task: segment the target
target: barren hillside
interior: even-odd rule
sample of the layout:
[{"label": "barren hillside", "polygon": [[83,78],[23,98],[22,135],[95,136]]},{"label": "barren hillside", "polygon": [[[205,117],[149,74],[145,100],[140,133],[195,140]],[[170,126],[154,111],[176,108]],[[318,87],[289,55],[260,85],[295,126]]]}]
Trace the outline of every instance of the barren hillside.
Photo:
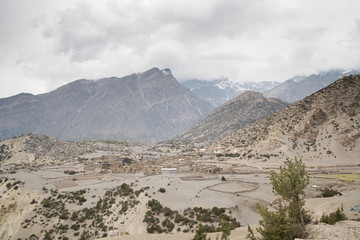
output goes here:
[{"label": "barren hillside", "polygon": [[242,158],[249,159],[256,159],[260,161],[266,161],[269,159],[279,159],[278,156],[296,156],[300,155],[311,164],[312,160],[316,159],[318,164],[320,163],[359,164],[360,144],[359,140],[360,134],[360,75],[355,75],[342,78],[334,83],[291,106],[277,113],[239,130],[225,137],[210,147],[209,150],[219,146],[225,147],[227,152],[236,152],[240,153]]},{"label": "barren hillside", "polygon": [[248,91],[233,99],[227,102],[214,110],[204,119],[191,126],[191,127],[181,133],[176,139],[185,141],[205,143],[213,142],[229,134],[234,131],[283,109],[289,105],[289,104],[278,99],[270,98],[266,98],[260,93],[252,91]]}]

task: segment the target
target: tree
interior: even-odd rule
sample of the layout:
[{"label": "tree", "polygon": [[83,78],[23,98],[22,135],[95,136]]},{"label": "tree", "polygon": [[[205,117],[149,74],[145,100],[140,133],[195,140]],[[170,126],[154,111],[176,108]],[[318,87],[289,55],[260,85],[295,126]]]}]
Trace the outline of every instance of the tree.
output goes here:
[{"label": "tree", "polygon": [[305,212],[303,208],[305,203],[304,198],[304,192],[305,188],[309,183],[309,177],[305,168],[305,164],[302,163],[302,158],[298,159],[295,157],[293,161],[288,158],[286,158],[285,164],[284,168],[280,166],[280,171],[281,172],[277,173],[273,170],[270,174],[270,180],[273,187],[273,192],[276,194],[281,196],[289,205],[289,217],[296,223],[301,223],[302,226],[305,227],[305,217],[304,219]]},{"label": "tree", "polygon": [[[276,208],[276,211],[269,211],[266,207],[262,207],[257,203],[257,207],[262,218],[259,223],[262,226],[256,229],[262,236],[262,240],[281,240],[279,239],[291,240],[297,237],[305,237],[306,234],[305,229],[305,225],[310,219],[303,208],[305,202],[304,199],[304,192],[305,188],[309,183],[309,178],[301,158],[299,160],[295,157],[293,161],[286,157],[285,167],[280,167],[279,174],[272,170],[270,173],[270,180],[273,187],[273,192],[278,195],[280,195],[282,199]],[[257,240],[251,228],[248,227],[249,234],[247,236],[248,239],[253,240]]]}]

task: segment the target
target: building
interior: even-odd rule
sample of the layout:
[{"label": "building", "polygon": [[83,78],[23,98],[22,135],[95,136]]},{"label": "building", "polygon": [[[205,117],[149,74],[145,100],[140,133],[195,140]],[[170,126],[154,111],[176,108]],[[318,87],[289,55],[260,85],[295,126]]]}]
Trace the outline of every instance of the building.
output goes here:
[{"label": "building", "polygon": [[214,154],[221,154],[225,152],[225,148],[223,147],[217,147],[215,148],[214,149]]},{"label": "building", "polygon": [[161,170],[161,174],[173,174],[177,173],[177,168],[162,168]]}]

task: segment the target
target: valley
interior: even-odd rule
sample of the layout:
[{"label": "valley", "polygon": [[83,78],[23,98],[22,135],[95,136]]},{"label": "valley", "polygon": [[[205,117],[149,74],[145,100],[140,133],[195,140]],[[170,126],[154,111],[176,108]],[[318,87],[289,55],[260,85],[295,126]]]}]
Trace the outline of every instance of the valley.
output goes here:
[{"label": "valley", "polygon": [[[219,107],[205,118],[194,124],[187,133],[172,139],[156,143],[103,140],[70,141],[38,134],[24,134],[18,137],[4,139],[0,143],[0,239],[179,239],[190,240],[201,227],[211,239],[216,239],[227,229],[232,229],[230,239],[246,239],[248,224],[255,230],[261,219],[257,204],[274,210],[281,199],[273,191],[270,175],[273,171],[277,172],[287,158],[301,157],[311,180],[305,189],[305,207],[312,219],[308,225],[309,239],[315,239],[319,236],[329,239],[359,239],[359,219],[360,196],[359,99],[360,75],[343,78],[293,105],[274,99],[266,99],[259,93],[247,92]],[[330,226],[319,222],[323,215],[333,212],[342,206],[348,220]],[[324,196],[325,189],[332,192],[332,196]]]},{"label": "valley", "polygon": [[[197,226],[180,222],[176,223],[176,218],[172,219],[174,226],[168,233],[177,233],[164,236],[156,231],[148,238],[148,225],[144,220],[148,211],[148,201],[157,200],[166,209],[170,209],[181,216],[191,209],[201,208],[205,209],[224,208],[242,227],[234,230],[232,234],[239,234],[238,239],[245,239],[245,229],[248,224],[255,226],[261,218],[256,209],[256,203],[271,207],[279,197],[273,194],[269,178],[269,171],[278,169],[280,164],[266,164],[248,159],[239,160],[239,157],[227,157],[198,151],[179,153],[169,151],[156,155],[155,152],[146,151],[146,156],[139,154],[144,150],[137,147],[132,150],[135,155],[127,154],[125,159],[122,151],[101,151],[79,156],[78,160],[59,165],[50,162],[41,166],[31,164],[24,166],[7,165],[6,160],[2,162],[0,175],[3,183],[0,188],[1,224],[0,232],[2,239],[28,238],[32,235],[43,236],[59,237],[72,239],[83,235],[90,239],[105,237],[123,236],[127,239],[152,239],[191,239]],[[311,180],[306,190],[306,209],[310,211],[315,219],[320,219],[321,215],[334,210],[342,204],[349,219],[359,219],[358,213],[350,209],[358,205],[360,198],[360,165],[345,165],[339,161],[313,162],[307,167]],[[95,213],[102,221],[94,224],[93,220],[70,219],[74,213],[80,215],[104,202],[110,202],[103,212]],[[132,197],[124,195],[109,195],[109,191],[114,191],[125,184],[138,193]],[[329,198],[319,198],[320,190],[326,186],[338,190],[343,195]],[[61,207],[50,215],[43,202],[50,198]],[[160,223],[166,219],[161,210],[158,217]],[[203,224],[211,226],[216,223],[204,220]],[[198,222],[198,216],[195,212],[193,220]],[[216,233],[208,235],[216,238]],[[15,181],[21,182],[14,186]],[[9,179],[5,185],[5,179]],[[11,187],[7,187],[10,181]]]}]

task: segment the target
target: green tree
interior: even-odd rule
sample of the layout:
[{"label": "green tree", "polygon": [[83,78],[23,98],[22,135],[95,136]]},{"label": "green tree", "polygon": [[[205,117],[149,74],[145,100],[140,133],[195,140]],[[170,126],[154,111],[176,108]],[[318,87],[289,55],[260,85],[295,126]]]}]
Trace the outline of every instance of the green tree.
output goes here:
[{"label": "green tree", "polygon": [[[280,168],[279,174],[274,171],[270,172],[270,180],[273,187],[273,192],[278,195],[281,196],[282,200],[276,208],[276,211],[270,211],[265,207],[261,207],[258,203],[257,207],[262,218],[259,223],[261,227],[256,230],[262,235],[262,239],[267,240],[279,240],[281,239],[290,240],[296,237],[303,237],[306,235],[305,228],[305,223],[309,222],[310,218],[306,213],[306,212],[303,208],[305,202],[304,199],[304,192],[305,188],[309,183],[309,178],[301,159],[294,158],[294,161],[286,157],[285,166]],[[246,237],[251,240],[257,240],[251,228],[248,226],[249,233]]]},{"label": "green tree", "polygon": [[273,187],[273,192],[276,194],[281,196],[289,205],[289,217],[296,223],[301,223],[302,226],[305,227],[305,212],[303,208],[305,203],[304,198],[304,192],[305,188],[309,183],[309,177],[305,169],[305,165],[302,161],[302,158],[298,159],[295,157],[293,161],[288,158],[286,158],[285,164],[284,168],[280,166],[280,171],[281,172],[277,173],[273,170],[270,174],[270,180]]}]

